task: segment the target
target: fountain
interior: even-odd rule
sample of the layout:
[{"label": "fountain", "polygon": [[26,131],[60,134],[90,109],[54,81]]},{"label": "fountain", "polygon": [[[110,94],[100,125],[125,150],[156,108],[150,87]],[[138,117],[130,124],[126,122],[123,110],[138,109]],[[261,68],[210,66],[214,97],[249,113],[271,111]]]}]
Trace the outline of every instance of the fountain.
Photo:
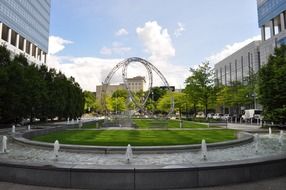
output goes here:
[{"label": "fountain", "polygon": [[15,133],[16,129],[15,131],[15,125],[12,125],[12,133]]},{"label": "fountain", "polygon": [[272,130],[270,126],[269,128],[269,136],[270,138],[272,134]]},{"label": "fountain", "polygon": [[7,153],[7,138],[8,137],[4,136],[2,138],[2,153]]},{"label": "fountain", "polygon": [[126,155],[125,153],[127,163],[130,163],[132,159],[133,155],[132,149],[130,144],[129,143],[126,149]]},{"label": "fountain", "polygon": [[31,126],[29,124],[27,127],[28,132],[29,131],[31,130]]},{"label": "fountain", "polygon": [[279,137],[279,143],[282,147],[283,143],[283,131],[281,129]]},{"label": "fountain", "polygon": [[67,120],[67,124],[69,124],[70,120],[68,116]]},{"label": "fountain", "polygon": [[202,158],[203,160],[207,160],[207,147],[205,139],[203,139],[201,145]]},{"label": "fountain", "polygon": [[79,122],[79,128],[82,128],[83,125],[82,120],[79,120],[78,124]]},{"label": "fountain", "polygon": [[53,150],[54,159],[57,159],[58,157],[60,146],[59,142],[57,139],[54,143],[54,152]]},{"label": "fountain", "polygon": [[258,144],[259,138],[258,140],[259,137],[257,133],[255,134],[254,135],[254,141],[255,145],[254,143],[255,149],[256,154],[258,151]]},{"label": "fountain", "polygon": [[[9,141],[9,154],[0,154],[0,164],[1,172],[6,175],[0,175],[0,181],[6,181],[16,183],[25,183],[37,185],[43,185],[70,188],[99,189],[135,189],[173,189],[188,188],[221,185],[266,179],[283,175],[286,175],[286,170],[280,170],[276,168],[284,168],[286,165],[286,143],[278,143],[278,136],[282,140],[282,134],[278,135],[274,134],[269,138],[271,134],[271,128],[269,128],[269,134],[254,134],[254,142],[251,134],[244,132],[238,132],[238,139],[216,143],[207,143],[203,138],[201,144],[191,145],[160,146],[156,147],[148,146],[113,146],[101,146],[71,145],[59,144],[58,139],[53,143],[46,143],[33,141],[32,138],[39,135],[68,128],[67,126],[63,125],[58,128],[51,125],[51,127],[17,134],[12,136],[15,141]],[[123,66],[124,72],[129,63],[122,61],[112,72],[103,84],[103,87],[108,85],[114,73],[118,68]],[[146,66],[148,71],[151,71],[154,66],[146,63],[140,59]],[[121,119],[122,122],[130,118],[125,117]],[[46,147],[54,148],[53,152]],[[137,102],[139,108],[143,105]],[[117,127],[121,123],[115,122]],[[122,127],[126,127],[125,123],[122,123]],[[60,158],[58,160],[59,153],[61,147]],[[125,71],[122,76],[126,78]],[[67,123],[71,122],[67,117]],[[126,90],[130,91],[128,85]],[[95,126],[99,127],[97,121]],[[133,158],[133,153],[136,154]]]}]

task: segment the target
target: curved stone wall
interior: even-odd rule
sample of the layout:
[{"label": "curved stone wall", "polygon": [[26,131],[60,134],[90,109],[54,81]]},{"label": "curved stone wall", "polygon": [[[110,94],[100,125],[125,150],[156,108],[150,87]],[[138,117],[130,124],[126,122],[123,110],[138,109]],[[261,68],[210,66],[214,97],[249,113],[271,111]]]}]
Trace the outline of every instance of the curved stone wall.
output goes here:
[{"label": "curved stone wall", "polygon": [[7,163],[0,162],[0,180],[9,182],[36,185],[72,188],[108,189],[118,190],[119,189],[127,190],[132,189],[172,189],[211,186],[253,181],[284,175],[286,174],[286,170],[282,170],[286,167],[286,154],[278,156],[256,159],[218,163],[209,163],[192,166],[182,166],[175,168],[162,168],[154,166],[141,167],[123,166],[106,166],[102,168],[99,166],[73,165],[56,164],[54,165],[36,164],[22,163]]}]

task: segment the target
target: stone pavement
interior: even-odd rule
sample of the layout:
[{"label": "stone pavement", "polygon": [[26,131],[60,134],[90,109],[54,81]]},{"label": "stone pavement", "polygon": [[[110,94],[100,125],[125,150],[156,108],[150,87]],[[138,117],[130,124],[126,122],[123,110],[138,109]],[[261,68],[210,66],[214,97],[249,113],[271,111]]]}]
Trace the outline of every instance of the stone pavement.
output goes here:
[{"label": "stone pavement", "polygon": [[[259,181],[255,182],[238,184],[222,186],[213,187],[199,188],[183,189],[186,190],[230,190],[228,189],[235,190],[285,190],[286,188],[286,175],[282,177],[276,178]],[[0,182],[0,190],[80,190],[78,189],[59,188],[47,187],[35,186],[16,184],[4,182]]]}]

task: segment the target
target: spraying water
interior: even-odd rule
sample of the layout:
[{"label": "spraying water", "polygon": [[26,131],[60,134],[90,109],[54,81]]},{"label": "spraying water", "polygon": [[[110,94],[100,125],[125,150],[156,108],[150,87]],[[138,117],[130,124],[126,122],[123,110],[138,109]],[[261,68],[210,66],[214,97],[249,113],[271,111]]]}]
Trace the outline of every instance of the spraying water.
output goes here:
[{"label": "spraying water", "polygon": [[53,151],[54,155],[54,158],[57,159],[58,157],[60,146],[59,142],[57,139],[54,143],[54,153]]},{"label": "spraying water", "polygon": [[203,138],[201,145],[202,158],[203,160],[207,160],[207,147],[206,142]]},{"label": "spraying water", "polygon": [[259,139],[257,132],[255,135],[254,133],[254,137],[255,149],[256,154],[258,151],[258,137]]},{"label": "spraying water", "polygon": [[283,131],[281,129],[279,137],[279,143],[282,147],[283,143],[284,145],[283,140]]},{"label": "spraying water", "polygon": [[82,120],[79,120],[79,128],[82,128],[83,125]]},{"label": "spraying water", "polygon": [[12,125],[12,133],[15,133],[15,125]]},{"label": "spraying water", "polygon": [[270,126],[269,128],[269,136],[270,138],[272,134],[272,130]]},{"label": "spraying water", "polygon": [[127,163],[130,163],[132,159],[133,155],[131,146],[129,143],[126,150],[126,155],[125,153]]},{"label": "spraying water", "polygon": [[2,138],[2,153],[7,153],[7,138],[8,137],[4,136]]}]

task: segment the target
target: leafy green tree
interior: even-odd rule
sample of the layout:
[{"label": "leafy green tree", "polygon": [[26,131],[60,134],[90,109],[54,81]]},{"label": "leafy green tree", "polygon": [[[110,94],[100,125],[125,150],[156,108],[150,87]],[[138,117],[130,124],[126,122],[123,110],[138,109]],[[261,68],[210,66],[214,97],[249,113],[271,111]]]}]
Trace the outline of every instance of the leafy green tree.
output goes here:
[{"label": "leafy green tree", "polygon": [[212,97],[215,96],[214,85],[214,73],[212,68],[210,67],[208,62],[206,62],[202,64],[196,69],[190,68],[191,76],[187,78],[185,82],[186,84],[186,92],[189,96],[189,97],[193,99],[194,106],[196,107],[197,103],[203,104],[205,112],[205,115],[207,115],[207,111],[212,102],[215,98]]},{"label": "leafy green tree", "polygon": [[84,107],[85,112],[93,112],[97,110],[99,106],[98,105],[98,104],[96,100],[96,95],[92,92],[88,91],[84,91],[85,106]]},{"label": "leafy green tree", "polygon": [[27,59],[22,55],[18,55],[10,58],[10,53],[4,46],[0,46],[0,122],[4,123],[19,122],[25,118],[29,118],[31,122],[35,118],[40,118],[42,121],[48,118],[52,119],[56,117],[60,118],[67,118],[65,117],[75,118],[82,115],[84,107],[84,96],[78,83],[75,82],[74,77],[67,78],[62,73],[58,72],[54,69],[49,69],[44,65],[37,65],[32,63],[28,63]]},{"label": "leafy green tree", "polygon": [[172,98],[174,102],[174,110],[175,112],[179,112],[181,119],[182,112],[186,105],[188,100],[187,101],[187,97],[185,93],[177,92],[167,92],[163,97],[158,100],[158,108],[159,110],[167,113],[168,112],[169,112],[172,102]]},{"label": "leafy green tree", "polygon": [[219,106],[223,106],[224,108],[228,108],[233,110],[236,114],[239,114],[240,112],[240,107],[242,106],[249,105],[253,103],[253,97],[251,96],[252,92],[248,85],[245,85],[240,82],[233,82],[229,85],[231,86],[220,86],[218,91],[217,92],[217,105]]},{"label": "leafy green tree", "polygon": [[117,98],[115,97],[119,98],[117,97],[122,97],[126,99],[128,98],[128,91],[125,89],[120,89],[116,90],[114,93],[113,91],[112,98]]},{"label": "leafy green tree", "polygon": [[259,102],[263,105],[264,113],[264,119],[267,120],[272,121],[276,123],[285,124],[286,122],[286,64],[286,46],[282,45],[280,48],[276,48],[274,54],[270,56],[268,60],[268,64],[264,65],[259,71],[258,84],[258,96]]}]

